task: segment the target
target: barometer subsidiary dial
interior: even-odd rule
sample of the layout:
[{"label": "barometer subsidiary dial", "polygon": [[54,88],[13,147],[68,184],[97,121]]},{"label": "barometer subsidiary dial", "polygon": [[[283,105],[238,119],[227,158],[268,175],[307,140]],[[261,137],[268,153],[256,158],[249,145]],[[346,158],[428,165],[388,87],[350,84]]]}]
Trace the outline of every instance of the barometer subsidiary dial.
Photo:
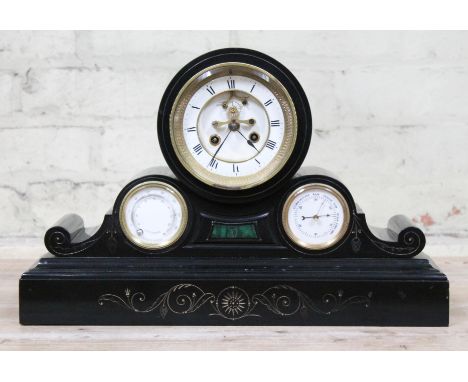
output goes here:
[{"label": "barometer subsidiary dial", "polygon": [[183,197],[175,188],[168,184],[158,181],[149,181],[137,185],[127,193],[122,202],[119,213],[120,223],[123,232],[127,239],[140,248],[155,250],[165,248],[175,243],[183,234],[187,225],[188,217],[188,211],[186,203]]},{"label": "barometer subsidiary dial", "polygon": [[350,219],[350,210],[348,204],[342,194],[331,186],[319,183],[311,183],[299,187],[288,196],[282,210],[282,222],[284,230],[291,241],[296,245],[307,250],[325,250],[337,244],[343,237],[348,230]]},{"label": "barometer subsidiary dial", "polygon": [[294,174],[302,162],[308,150],[312,128],[310,110],[305,94],[294,76],[278,62],[261,53],[244,49],[224,49],[209,53],[194,60],[179,72],[166,90],[159,110],[158,131],[161,148],[168,164],[175,174],[203,196],[227,202],[259,198],[273,191]]}]

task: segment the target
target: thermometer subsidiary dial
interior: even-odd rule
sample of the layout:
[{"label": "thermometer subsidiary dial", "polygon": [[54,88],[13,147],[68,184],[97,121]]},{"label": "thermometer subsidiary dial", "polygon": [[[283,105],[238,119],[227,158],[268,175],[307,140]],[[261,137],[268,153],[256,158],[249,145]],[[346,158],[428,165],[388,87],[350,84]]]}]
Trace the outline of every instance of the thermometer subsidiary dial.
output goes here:
[{"label": "thermometer subsidiary dial", "polygon": [[127,193],[122,202],[119,215],[120,219],[120,224],[127,239],[140,248],[149,249],[159,249],[167,247],[175,243],[182,235],[187,225],[188,215],[188,211],[186,203],[183,197],[175,188],[168,184],[157,181],[149,181],[137,185]]},{"label": "thermometer subsidiary dial", "polygon": [[298,82],[287,69],[271,58],[258,52],[242,49],[225,49],[212,52],[195,60],[183,69],[175,78],[164,95],[159,113],[158,132],[162,150],[171,169],[183,180],[204,196],[213,196],[224,201],[260,197],[294,174],[304,158],[310,142],[311,128],[310,110],[304,93]]},{"label": "thermometer subsidiary dial", "polygon": [[343,237],[348,230],[350,219],[350,210],[348,204],[342,194],[332,187],[324,184],[316,183],[311,183],[300,187],[291,193],[285,202],[282,213],[282,222],[284,230],[291,241],[296,245],[308,250],[325,250],[337,244]]}]

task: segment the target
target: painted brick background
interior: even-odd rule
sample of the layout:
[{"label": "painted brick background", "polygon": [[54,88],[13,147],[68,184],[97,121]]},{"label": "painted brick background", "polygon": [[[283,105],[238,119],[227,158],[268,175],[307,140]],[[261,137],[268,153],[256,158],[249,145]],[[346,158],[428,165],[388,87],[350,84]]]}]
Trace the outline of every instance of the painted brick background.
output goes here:
[{"label": "painted brick background", "polygon": [[162,93],[172,77],[188,61],[212,49],[234,46],[258,49],[282,61],[298,78],[308,95],[313,114],[314,130],[311,148],[305,164],[325,167],[334,172],[347,184],[357,201],[366,212],[371,224],[385,226],[388,218],[397,213],[405,213],[425,230],[432,255],[465,254],[468,237],[467,197],[468,177],[468,33],[464,32],[146,32],[65,32],[0,32],[0,242],[22,243],[30,239],[38,243],[47,228],[65,213],[76,212],[83,216],[87,225],[98,225],[120,189],[132,175],[147,167],[163,164],[156,137],[156,115]]}]

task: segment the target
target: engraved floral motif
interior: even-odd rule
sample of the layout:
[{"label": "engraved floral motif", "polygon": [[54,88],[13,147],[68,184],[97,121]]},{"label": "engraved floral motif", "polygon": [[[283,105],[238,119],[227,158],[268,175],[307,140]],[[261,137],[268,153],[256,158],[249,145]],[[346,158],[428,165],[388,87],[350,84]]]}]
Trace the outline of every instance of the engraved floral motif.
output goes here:
[{"label": "engraved floral motif", "polygon": [[256,304],[252,304],[252,300],[246,291],[236,286],[231,286],[224,289],[218,293],[215,302],[212,307],[215,312],[208,315],[213,316],[220,316],[226,319],[235,320],[251,316],[260,316],[257,314],[252,314],[252,312],[255,308]]},{"label": "engraved floral motif", "polygon": [[98,302],[101,307],[106,301],[114,303],[139,313],[149,313],[159,308],[159,312],[162,318],[165,318],[169,311],[176,314],[184,314],[191,313],[197,310],[209,300],[213,301],[215,296],[211,293],[205,293],[198,287],[192,284],[178,284],[156,298],[153,303],[146,307],[142,307],[141,303],[145,302],[146,298],[145,294],[141,292],[131,293],[130,289],[125,289],[125,299],[113,294],[104,294],[99,297]]},{"label": "engraved floral motif", "polygon": [[221,307],[226,315],[233,316],[237,316],[242,314],[247,309],[248,295],[244,292],[238,288],[232,287],[225,292],[220,294]]},{"label": "engraved floral motif", "polygon": [[138,313],[148,313],[158,309],[160,316],[164,319],[169,312],[179,315],[193,313],[208,303],[209,316],[217,316],[230,320],[236,320],[248,317],[261,317],[258,311],[258,306],[263,306],[271,313],[278,316],[292,316],[299,312],[314,312],[321,315],[328,315],[343,310],[351,304],[362,304],[365,308],[369,307],[372,295],[371,291],[365,296],[354,296],[347,298],[343,298],[344,293],[341,289],[336,293],[326,293],[315,303],[309,296],[295,288],[287,285],[279,285],[273,286],[260,293],[256,293],[251,296],[244,290],[236,286],[227,287],[216,294],[212,293],[206,293],[200,288],[192,284],[178,284],[159,296],[150,305],[142,306],[146,299],[145,293],[140,292],[132,293],[128,287],[124,292],[125,299],[114,294],[103,294],[98,299],[99,305],[103,306],[105,302],[111,302]]}]

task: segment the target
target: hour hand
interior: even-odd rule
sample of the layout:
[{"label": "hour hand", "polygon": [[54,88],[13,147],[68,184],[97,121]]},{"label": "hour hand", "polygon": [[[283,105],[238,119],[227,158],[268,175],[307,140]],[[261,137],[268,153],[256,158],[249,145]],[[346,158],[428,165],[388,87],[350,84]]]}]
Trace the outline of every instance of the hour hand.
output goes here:
[{"label": "hour hand", "polygon": [[238,134],[239,132],[241,136],[246,140],[249,145],[250,146],[256,150],[258,153],[259,151],[251,140],[246,138],[242,133],[240,130],[237,130]]}]

